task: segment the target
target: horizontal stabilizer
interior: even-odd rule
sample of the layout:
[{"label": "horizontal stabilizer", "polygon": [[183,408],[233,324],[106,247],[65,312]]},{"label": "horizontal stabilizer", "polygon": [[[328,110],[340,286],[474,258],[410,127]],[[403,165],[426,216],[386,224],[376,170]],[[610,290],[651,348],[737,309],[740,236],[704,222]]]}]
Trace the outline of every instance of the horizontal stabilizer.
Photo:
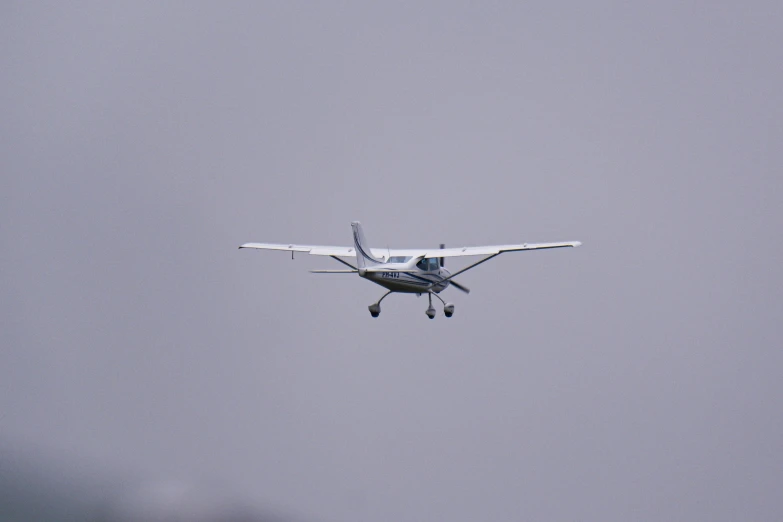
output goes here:
[{"label": "horizontal stabilizer", "polygon": [[365,272],[372,273],[420,273],[421,271],[417,269],[396,269],[382,268],[378,267],[378,268],[371,267],[365,269]]},{"label": "horizontal stabilizer", "polygon": [[338,274],[358,273],[358,270],[310,270],[310,273],[315,273],[326,274],[324,273],[333,274]]}]

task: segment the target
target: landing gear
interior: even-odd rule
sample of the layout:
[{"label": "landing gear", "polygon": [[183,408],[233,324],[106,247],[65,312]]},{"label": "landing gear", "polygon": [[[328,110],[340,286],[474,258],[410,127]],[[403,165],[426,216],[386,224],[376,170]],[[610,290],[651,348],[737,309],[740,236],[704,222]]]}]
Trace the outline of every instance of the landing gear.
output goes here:
[{"label": "landing gear", "polygon": [[435,315],[435,311],[432,307],[432,299],[431,299],[433,295],[443,303],[444,307],[444,315],[448,318],[452,317],[454,310],[455,306],[451,303],[447,303],[437,294],[433,292],[429,292],[430,304],[429,308],[426,313],[431,320]]},{"label": "landing gear", "polygon": [[368,308],[373,318],[377,318],[380,314],[381,310],[380,304],[383,299],[387,296],[393,292],[391,290],[385,294],[375,303],[368,306]]},{"label": "landing gear", "polygon": [[436,312],[432,305],[432,292],[428,293],[429,302],[429,306],[425,313],[430,320],[434,319]]},{"label": "landing gear", "polygon": [[[425,313],[429,319],[434,319],[436,315],[436,310],[432,304],[432,299],[433,295],[445,305],[443,309],[445,317],[449,318],[453,316],[455,307],[454,304],[447,303],[437,294],[431,291],[427,292],[429,303],[429,305]],[[368,310],[373,318],[379,317],[381,310],[381,302],[385,297],[394,292],[390,291],[385,294],[375,303],[368,306]]]}]

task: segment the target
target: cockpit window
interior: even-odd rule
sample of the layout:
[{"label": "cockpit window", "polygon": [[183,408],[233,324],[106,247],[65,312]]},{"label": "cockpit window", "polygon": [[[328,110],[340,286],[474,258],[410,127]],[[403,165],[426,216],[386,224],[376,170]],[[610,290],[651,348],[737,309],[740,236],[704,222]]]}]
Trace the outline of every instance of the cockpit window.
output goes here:
[{"label": "cockpit window", "polygon": [[433,271],[439,269],[439,263],[437,258],[433,258],[429,259],[423,259],[418,262],[416,266],[421,269],[425,271]]},{"label": "cockpit window", "polygon": [[390,257],[388,262],[391,263],[406,263],[411,260],[411,256],[393,256],[391,257]]}]

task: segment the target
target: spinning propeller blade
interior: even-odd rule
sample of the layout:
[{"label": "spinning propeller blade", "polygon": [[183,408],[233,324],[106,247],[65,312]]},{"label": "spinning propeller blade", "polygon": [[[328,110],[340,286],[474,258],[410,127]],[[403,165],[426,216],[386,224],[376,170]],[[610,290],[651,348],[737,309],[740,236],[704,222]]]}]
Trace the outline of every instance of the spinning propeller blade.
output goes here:
[{"label": "spinning propeller blade", "polygon": [[[448,281],[456,288],[466,293],[470,293],[470,289],[458,283],[452,279]],[[440,266],[444,268],[445,262],[445,258],[441,257],[440,259],[439,257]],[[440,244],[440,249],[444,249],[445,248],[445,244]]]},{"label": "spinning propeller blade", "polygon": [[466,293],[470,293],[470,289],[456,282],[456,281],[452,279],[448,281],[451,285],[462,291]]}]

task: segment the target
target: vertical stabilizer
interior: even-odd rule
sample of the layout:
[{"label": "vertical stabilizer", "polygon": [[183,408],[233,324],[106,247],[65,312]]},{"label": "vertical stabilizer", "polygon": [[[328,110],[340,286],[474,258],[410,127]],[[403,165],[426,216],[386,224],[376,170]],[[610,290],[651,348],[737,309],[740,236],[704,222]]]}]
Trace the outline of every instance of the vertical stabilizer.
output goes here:
[{"label": "vertical stabilizer", "polygon": [[383,261],[373,256],[370,248],[364,236],[362,228],[359,222],[356,221],[351,223],[355,246],[357,262],[357,266],[362,274],[364,268],[383,263]]}]

